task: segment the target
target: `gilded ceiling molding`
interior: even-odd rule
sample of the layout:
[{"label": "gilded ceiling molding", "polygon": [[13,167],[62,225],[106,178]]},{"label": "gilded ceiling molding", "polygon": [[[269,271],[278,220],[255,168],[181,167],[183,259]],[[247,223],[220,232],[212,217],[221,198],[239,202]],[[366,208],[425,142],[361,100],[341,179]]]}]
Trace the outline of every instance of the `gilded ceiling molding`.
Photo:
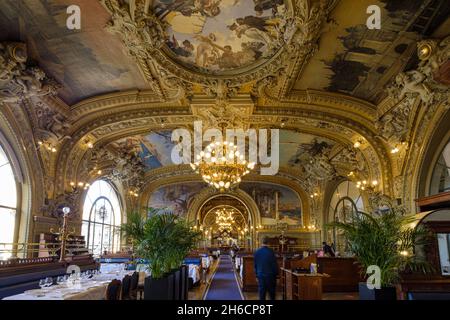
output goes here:
[{"label": "gilded ceiling molding", "polygon": [[[326,23],[330,12],[337,2],[333,0],[318,1],[314,0],[306,0],[286,1],[287,7],[283,17],[286,21],[280,32],[282,36],[278,41],[274,40],[270,44],[272,54],[259,63],[229,71],[215,72],[192,68],[188,68],[177,62],[173,53],[166,47],[167,32],[167,23],[157,18],[151,1],[138,1],[126,2],[119,0],[99,0],[102,4],[112,16],[106,30],[119,35],[127,51],[135,60],[149,83],[160,98],[164,100],[173,100],[173,96],[169,94],[169,88],[164,88],[166,83],[181,87],[178,91],[189,92],[190,85],[201,85],[205,91],[220,99],[227,99],[241,86],[259,81],[269,76],[278,75],[283,71],[283,80],[279,82],[279,97],[285,96],[292,86],[293,81],[298,78],[304,66],[315,51],[323,28]],[[167,78],[177,78],[167,82]]]},{"label": "gilded ceiling molding", "polygon": [[394,193],[395,197],[404,199],[406,208],[413,213],[417,210],[413,199],[418,196],[420,173],[428,144],[439,121],[450,106],[450,96],[448,70],[450,51],[450,36],[440,40],[434,39],[425,39],[417,43],[417,55],[420,61],[416,69],[405,71],[397,75],[392,83],[388,88],[388,97],[379,105],[379,117],[376,124],[382,138],[393,147],[401,151],[396,154],[393,169]]},{"label": "gilded ceiling molding", "polygon": [[129,91],[116,92],[97,96],[82,101],[76,104],[71,107],[71,115],[78,121],[83,117],[87,117],[100,112],[117,112],[122,109],[124,110],[129,109],[137,110],[139,109],[173,108],[178,108],[183,106],[183,103],[179,101],[173,102],[162,102],[156,97],[152,91],[129,90]]}]

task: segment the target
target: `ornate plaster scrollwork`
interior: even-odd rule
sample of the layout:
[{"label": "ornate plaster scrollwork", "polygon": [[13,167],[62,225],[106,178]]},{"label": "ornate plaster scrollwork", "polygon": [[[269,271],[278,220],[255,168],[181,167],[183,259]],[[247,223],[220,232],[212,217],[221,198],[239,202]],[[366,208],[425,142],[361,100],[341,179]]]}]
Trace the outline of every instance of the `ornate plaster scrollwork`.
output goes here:
[{"label": "ornate plaster scrollwork", "polygon": [[120,146],[118,153],[118,157],[114,159],[115,166],[112,170],[110,176],[111,178],[121,180],[129,189],[140,190],[144,184],[145,180],[145,166],[141,158],[137,152],[128,146]]},{"label": "ornate plaster scrollwork", "polygon": [[365,161],[361,152],[357,149],[351,147],[345,146],[336,156],[332,158],[331,162],[336,169],[338,174],[344,176],[348,175],[349,172],[353,172],[355,175],[362,176],[367,176],[367,167]]},{"label": "ornate plaster scrollwork", "polygon": [[439,79],[439,72],[440,68],[449,63],[450,51],[450,36],[440,41],[428,39],[418,42],[418,55],[421,61],[416,69],[402,72],[396,76],[393,84],[387,88],[389,96],[396,101],[400,101],[406,97],[419,97],[425,105],[429,105],[433,103],[443,103],[450,108],[450,92],[448,88],[448,84]]},{"label": "ornate plaster scrollwork", "polygon": [[55,147],[65,140],[71,138],[68,134],[71,125],[66,117],[59,112],[53,109],[47,104],[42,102],[38,102],[35,106],[35,112],[37,120],[37,131],[36,136],[39,141],[44,144],[53,147]]},{"label": "ornate plaster scrollwork", "polygon": [[334,179],[337,175],[336,169],[331,162],[330,155],[331,147],[325,142],[320,142],[314,140],[312,144],[303,146],[298,152],[307,155],[299,157],[300,161],[300,165],[303,169],[304,186],[307,192],[311,193],[319,187],[321,181],[328,181]]},{"label": "ornate plaster scrollwork", "polygon": [[26,45],[24,43],[8,42],[4,42],[0,44],[0,103],[18,103],[26,99],[33,97],[51,95],[56,95],[56,92],[59,87],[55,81],[47,77],[41,68],[27,65],[28,58]]},{"label": "ornate plaster scrollwork", "polygon": [[382,138],[393,145],[406,141],[410,130],[411,129],[409,121],[412,108],[414,102],[409,99],[405,99],[395,106],[387,113],[382,116],[375,122],[375,126],[381,137]]}]

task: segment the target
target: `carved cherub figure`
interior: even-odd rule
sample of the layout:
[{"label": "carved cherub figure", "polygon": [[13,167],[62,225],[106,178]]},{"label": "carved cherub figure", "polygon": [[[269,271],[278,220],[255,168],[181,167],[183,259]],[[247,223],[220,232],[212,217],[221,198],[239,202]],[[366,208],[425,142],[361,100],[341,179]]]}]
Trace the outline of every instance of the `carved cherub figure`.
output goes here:
[{"label": "carved cherub figure", "polygon": [[418,93],[424,103],[429,103],[432,99],[432,92],[423,81],[426,80],[426,76],[422,73],[416,70],[411,70],[411,71],[399,73],[395,79],[396,84],[401,88],[399,94],[398,99],[401,100],[404,98],[407,93]]}]

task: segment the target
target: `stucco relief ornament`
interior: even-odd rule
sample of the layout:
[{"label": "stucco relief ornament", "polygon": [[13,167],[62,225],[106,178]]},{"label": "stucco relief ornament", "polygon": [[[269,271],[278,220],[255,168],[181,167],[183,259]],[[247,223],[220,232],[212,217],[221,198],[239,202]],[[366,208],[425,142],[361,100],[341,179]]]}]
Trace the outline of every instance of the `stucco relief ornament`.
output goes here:
[{"label": "stucco relief ornament", "polygon": [[[111,31],[119,35],[128,52],[134,57],[145,77],[161,91],[162,96],[168,99],[179,99],[179,92],[190,90],[175,90],[166,85],[182,86],[197,85],[206,93],[221,99],[227,99],[244,85],[253,84],[269,76],[278,76],[281,69],[289,69],[289,76],[284,81],[295,78],[301,67],[315,50],[323,25],[336,1],[331,0],[261,1],[238,1],[204,0],[192,1],[164,0],[99,0],[112,16],[107,28]],[[178,77],[183,81],[174,81],[172,77]]]},{"label": "stucco relief ornament", "polygon": [[126,183],[129,188],[133,188],[138,190],[144,185],[145,179],[145,166],[142,160],[138,154],[133,150],[126,146],[121,146],[118,152],[118,158],[114,159],[115,165],[115,169],[112,170],[112,178],[119,179],[123,182]]},{"label": "stucco relief ornament", "polygon": [[331,163],[335,166],[336,169],[340,168],[342,172],[342,168],[351,169],[341,173],[342,175],[346,176],[350,170],[356,174],[366,172],[367,170],[366,164],[362,155],[361,151],[355,149],[350,147],[344,147],[338,154],[331,159]]},{"label": "stucco relief ornament", "polygon": [[396,101],[400,101],[406,97],[419,97],[424,104],[428,106],[433,103],[443,103],[447,108],[450,107],[450,93],[448,84],[450,80],[445,77],[445,70],[449,69],[450,49],[450,36],[440,41],[429,39],[418,42],[418,56],[421,61],[416,69],[400,73],[396,76],[393,84],[387,88],[388,95]]},{"label": "stucco relief ornament", "polygon": [[67,139],[71,139],[71,137],[67,134],[71,126],[67,118],[60,113],[54,110],[49,106],[41,102],[36,103],[35,111],[38,125],[37,132],[36,136],[40,142],[46,145],[54,147],[58,145],[62,142]]},{"label": "stucco relief ornament", "polygon": [[28,58],[26,45],[24,43],[4,42],[0,44],[0,103],[18,103],[25,99],[42,96],[51,95],[55,95],[59,85],[54,81],[46,76],[43,70],[35,66],[28,66],[27,63]]},{"label": "stucco relief ornament", "polygon": [[413,102],[407,99],[401,102],[394,107],[391,111],[385,114],[381,117],[375,123],[376,131],[380,133],[380,137],[391,144],[395,144],[407,141],[407,138],[410,128],[409,122],[410,114]]}]

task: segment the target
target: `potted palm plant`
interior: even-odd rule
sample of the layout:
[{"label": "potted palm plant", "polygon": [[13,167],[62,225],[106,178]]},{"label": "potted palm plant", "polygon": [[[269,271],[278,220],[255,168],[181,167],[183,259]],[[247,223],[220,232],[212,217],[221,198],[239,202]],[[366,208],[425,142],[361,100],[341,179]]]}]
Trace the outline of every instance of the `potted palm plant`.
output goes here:
[{"label": "potted palm plant", "polygon": [[416,253],[416,249],[424,246],[429,243],[429,232],[423,227],[412,228],[408,226],[414,221],[414,217],[401,216],[394,208],[386,212],[372,215],[362,212],[357,213],[350,222],[334,222],[327,226],[334,227],[342,231],[347,242],[348,248],[360,265],[362,275],[365,276],[369,266],[379,266],[381,288],[370,290],[365,282],[359,284],[360,300],[396,300],[396,294],[395,286],[401,279],[401,274],[407,272],[420,271],[425,273],[431,269],[425,259]]},{"label": "potted palm plant", "polygon": [[146,221],[146,217],[145,217],[138,212],[134,211],[127,214],[127,222],[121,225],[120,230],[123,236],[131,243],[133,251],[138,244],[143,240],[144,236],[144,229]]},{"label": "potted palm plant", "polygon": [[187,223],[173,214],[164,210],[150,209],[151,213],[147,218],[133,216],[127,222],[127,226],[122,226],[123,232],[131,237],[134,245],[136,254],[148,262],[151,272],[151,276],[146,278],[145,282],[144,298],[150,300],[169,300],[176,299],[181,297],[179,283],[181,275],[173,271],[179,270],[187,253],[193,248],[198,240],[199,234],[191,229]]}]

